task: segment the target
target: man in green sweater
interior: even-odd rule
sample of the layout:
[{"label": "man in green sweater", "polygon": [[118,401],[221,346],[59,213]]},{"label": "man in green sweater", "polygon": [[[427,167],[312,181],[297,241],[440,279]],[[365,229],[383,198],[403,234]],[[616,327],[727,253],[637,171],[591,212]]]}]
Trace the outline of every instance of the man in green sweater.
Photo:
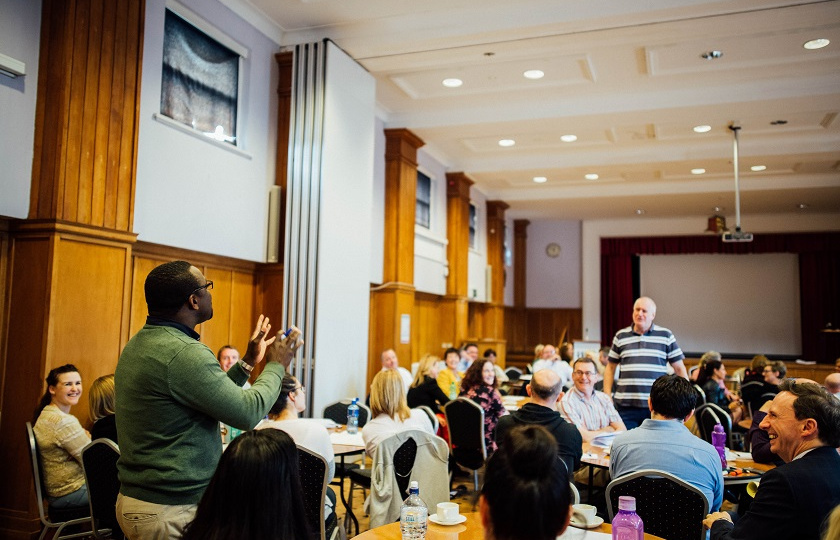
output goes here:
[{"label": "man in green sweater", "polygon": [[[222,452],[219,422],[245,430],[253,428],[266,414],[278,397],[283,376],[301,342],[299,329],[293,327],[288,336],[280,334],[269,339],[270,324],[261,315],[244,357],[226,373],[221,368],[214,353],[200,341],[194,327],[212,317],[212,281],[208,281],[197,268],[184,261],[172,261],[152,269],[145,282],[145,293],[149,316],[144,327],[128,342],[121,355],[115,372],[117,429],[121,453],[118,469],[121,486],[116,509],[121,528],[129,539],[180,539],[184,528],[193,518],[196,506],[216,468]],[[254,366],[264,358],[266,362],[264,370],[248,390],[242,388]]]}]

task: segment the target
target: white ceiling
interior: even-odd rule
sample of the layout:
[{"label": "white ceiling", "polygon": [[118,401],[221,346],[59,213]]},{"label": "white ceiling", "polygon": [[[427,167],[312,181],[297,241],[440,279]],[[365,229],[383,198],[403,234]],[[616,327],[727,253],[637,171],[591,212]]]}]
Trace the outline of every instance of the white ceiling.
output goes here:
[{"label": "white ceiling", "polygon": [[[840,1],[680,0],[424,0],[220,0],[284,46],[329,38],[367,69],[377,80],[377,102],[388,127],[410,129],[426,142],[425,149],[452,171],[464,171],[488,197],[510,203],[508,215],[519,218],[584,219],[633,216],[638,208],[648,216],[709,216],[717,205],[734,225],[734,188],[732,122],[739,124],[742,214],[840,213]],[[810,52],[801,46],[813,38],[830,38],[830,46]],[[453,76],[465,81],[461,88],[445,88],[440,81]],[[541,69],[546,77],[532,81],[521,76],[528,69]],[[723,57],[705,61],[700,54],[721,49]],[[712,126],[710,133],[698,134],[691,129],[700,123]],[[506,149],[497,144],[504,137],[517,142]],[[576,134],[576,142],[561,142],[563,134]],[[766,165],[766,171],[750,172],[751,165]],[[543,185],[532,182],[535,175],[549,179]],[[586,173],[598,173],[599,180],[584,180]],[[693,168],[707,169],[703,175],[690,174]]]}]

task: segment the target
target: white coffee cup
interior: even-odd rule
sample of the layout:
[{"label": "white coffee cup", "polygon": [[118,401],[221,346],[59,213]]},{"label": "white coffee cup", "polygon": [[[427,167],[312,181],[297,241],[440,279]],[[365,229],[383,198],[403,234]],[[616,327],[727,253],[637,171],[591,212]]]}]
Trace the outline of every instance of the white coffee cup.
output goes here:
[{"label": "white coffee cup", "polygon": [[442,502],[437,504],[437,519],[443,522],[453,522],[459,517],[459,505],[451,502]]},{"label": "white coffee cup", "polygon": [[590,505],[586,504],[575,504],[573,507],[573,516],[577,517],[577,519],[585,525],[589,525],[589,524],[594,522],[596,515],[597,510],[595,506]]}]

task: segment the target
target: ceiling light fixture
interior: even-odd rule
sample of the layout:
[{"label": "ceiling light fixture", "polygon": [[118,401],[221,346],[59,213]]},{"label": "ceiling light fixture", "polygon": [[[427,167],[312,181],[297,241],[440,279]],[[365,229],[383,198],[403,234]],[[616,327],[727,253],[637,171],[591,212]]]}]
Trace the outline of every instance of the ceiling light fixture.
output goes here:
[{"label": "ceiling light fixture", "polygon": [[755,166],[751,166],[751,171],[756,172],[758,172],[766,170],[767,167],[764,165],[753,165]]},{"label": "ceiling light fixture", "polygon": [[700,57],[706,60],[713,60],[721,58],[723,54],[721,50],[711,50],[701,54]]},{"label": "ceiling light fixture", "polygon": [[636,209],[635,212],[636,215],[641,215],[645,214],[645,210],[643,209]]},{"label": "ceiling light fixture", "polygon": [[533,177],[533,181],[536,183],[543,183],[547,182],[547,178],[542,176],[536,176],[538,177]]},{"label": "ceiling light fixture", "polygon": [[504,147],[511,147],[515,145],[515,140],[511,139],[502,139],[498,141],[498,145]]},{"label": "ceiling light fixture", "polygon": [[442,84],[446,87],[452,88],[456,88],[462,86],[463,82],[461,79],[455,78],[447,78],[442,81]]},{"label": "ceiling light fixture", "polygon": [[797,206],[798,208],[803,210],[809,208],[809,205],[805,203],[799,203]]},{"label": "ceiling light fixture", "polygon": [[546,74],[541,70],[533,69],[535,70],[528,70],[523,73],[523,77],[534,80],[543,78]]},{"label": "ceiling light fixture", "polygon": [[587,173],[589,174],[585,174],[585,179],[590,180],[597,180],[599,179],[599,175],[594,173]]},{"label": "ceiling light fixture", "polygon": [[813,50],[823,48],[830,44],[830,40],[823,38],[816,39],[810,40],[803,44],[804,49]]},{"label": "ceiling light fixture", "polygon": [[560,139],[564,142],[574,142],[577,140],[577,136],[572,134],[568,134],[566,135],[562,135]]},{"label": "ceiling light fixture", "polygon": [[697,133],[704,133],[708,132],[712,129],[711,126],[707,125],[698,125],[693,127],[693,131]]},{"label": "ceiling light fixture", "polygon": [[702,168],[693,168],[695,169],[691,169],[691,174],[697,175],[704,174],[706,171],[706,169]]}]

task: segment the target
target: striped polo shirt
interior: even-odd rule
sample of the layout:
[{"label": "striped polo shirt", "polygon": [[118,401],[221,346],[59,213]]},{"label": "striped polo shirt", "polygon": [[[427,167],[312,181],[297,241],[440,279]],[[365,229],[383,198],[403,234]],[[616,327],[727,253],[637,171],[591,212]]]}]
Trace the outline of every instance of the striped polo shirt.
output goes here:
[{"label": "striped polo shirt", "polygon": [[621,371],[615,385],[614,403],[618,406],[647,408],[647,402],[653,382],[659,377],[667,373],[667,364],[683,360],[684,356],[671,331],[653,324],[645,334],[637,334],[631,326],[617,332],[609,355],[609,362],[621,364]]}]

